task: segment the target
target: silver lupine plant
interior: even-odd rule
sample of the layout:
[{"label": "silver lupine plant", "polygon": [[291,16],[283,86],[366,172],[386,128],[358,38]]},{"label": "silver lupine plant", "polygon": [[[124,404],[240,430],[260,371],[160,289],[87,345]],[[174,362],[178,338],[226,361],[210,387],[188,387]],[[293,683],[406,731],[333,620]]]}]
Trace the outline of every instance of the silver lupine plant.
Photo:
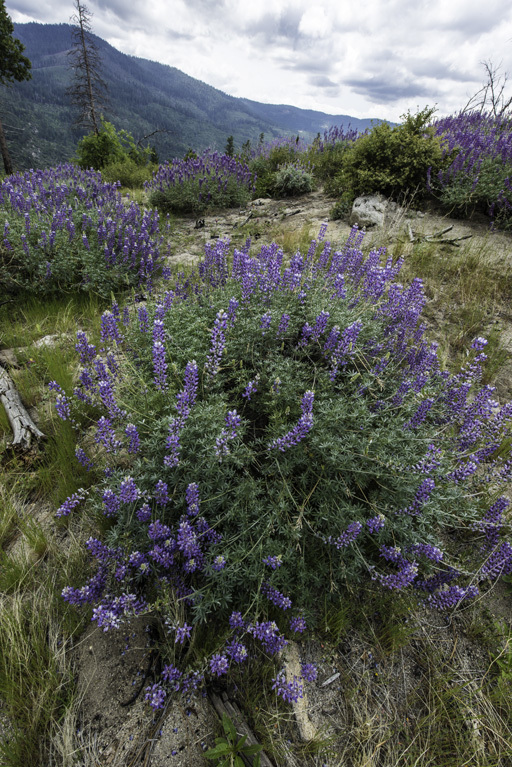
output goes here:
[{"label": "silver lupine plant", "polygon": [[0,208],[4,217],[3,235],[0,240],[0,289],[11,294],[23,290],[43,295],[72,291],[94,292],[108,297],[113,290],[132,285],[150,288],[155,274],[160,268],[165,253],[158,212],[145,210],[135,203],[123,201],[117,184],[104,183],[99,172],[82,170],[71,163],[44,170],[32,170],[6,177],[0,185]]},{"label": "silver lupine plant", "polygon": [[[73,407],[94,404],[98,417],[92,433],[100,451],[80,446],[82,460],[96,461],[106,474],[95,495],[74,494],[59,510],[59,515],[77,514],[81,503],[91,503],[110,520],[105,540],[88,540],[93,573],[85,585],[64,590],[64,599],[75,605],[93,604],[93,619],[106,630],[149,610],[159,612],[175,652],[159,683],[146,690],[149,704],[160,708],[171,691],[187,692],[242,665],[259,648],[268,655],[278,653],[293,635],[315,625],[316,605],[338,599],[346,586],[369,582],[397,593],[407,590],[431,608],[450,609],[475,596],[486,583],[512,571],[508,502],[501,491],[512,475],[509,429],[512,418],[512,403],[499,405],[492,387],[480,385],[486,339],[475,338],[465,367],[454,375],[441,368],[435,344],[429,341],[420,320],[425,298],[420,279],[405,286],[396,281],[401,266],[381,250],[362,252],[363,233],[355,229],[338,251],[322,240],[326,227],[304,256],[299,252],[288,261],[275,243],[252,255],[249,243],[231,253],[226,241],[209,246],[195,279],[179,283],[145,307],[131,306],[129,326],[116,308],[103,323],[103,351],[99,357],[82,333],[76,343],[82,366]],[[179,668],[179,659],[206,621],[210,630],[209,655],[192,668]],[[279,672],[273,686],[285,700],[294,700],[315,672],[310,668],[290,685]],[[55,385],[58,412],[68,419],[71,397]]]}]

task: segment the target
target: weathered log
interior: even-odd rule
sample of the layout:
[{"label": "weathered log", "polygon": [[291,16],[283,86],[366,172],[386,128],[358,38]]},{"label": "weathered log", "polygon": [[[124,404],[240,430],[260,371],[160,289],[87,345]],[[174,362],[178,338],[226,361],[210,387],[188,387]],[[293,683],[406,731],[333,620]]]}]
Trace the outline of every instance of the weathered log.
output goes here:
[{"label": "weathered log", "polygon": [[[223,713],[227,714],[233,722],[237,732],[240,736],[247,735],[246,745],[257,745],[258,743],[254,735],[245,721],[236,703],[230,701],[224,692],[221,697],[210,691],[209,696],[211,702],[220,718],[222,719]],[[262,750],[259,754],[261,767],[273,767],[273,764],[265,753]],[[244,762],[248,767],[252,767],[254,758],[241,755]]]},{"label": "weathered log", "polygon": [[23,404],[14,383],[9,375],[4,368],[0,366],[0,400],[5,410],[13,432],[13,440],[11,444],[14,447],[20,447],[24,449],[29,449],[32,442],[32,438],[39,439],[45,438],[45,435],[40,431],[31,418]]}]

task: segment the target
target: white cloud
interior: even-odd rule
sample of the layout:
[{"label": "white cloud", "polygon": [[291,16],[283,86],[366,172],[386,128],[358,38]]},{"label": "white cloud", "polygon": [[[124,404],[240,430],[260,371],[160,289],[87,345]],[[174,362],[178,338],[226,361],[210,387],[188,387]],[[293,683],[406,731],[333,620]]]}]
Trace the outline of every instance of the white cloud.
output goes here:
[{"label": "white cloud", "polygon": [[319,38],[327,36],[332,29],[331,23],[323,7],[319,6],[311,6],[302,16],[299,26],[299,32],[310,37]]},{"label": "white cloud", "polygon": [[[120,50],[174,66],[231,94],[269,103],[288,103],[300,107],[364,117],[381,117],[395,120],[408,109],[437,102],[440,112],[448,113],[462,107],[477,89],[485,76],[480,62],[491,59],[512,75],[512,7],[509,0],[420,0],[369,0],[356,6],[347,0],[320,0],[314,5],[306,0],[169,0],[85,0],[92,13],[93,30]],[[68,22],[73,10],[72,0],[7,0],[7,11],[15,21]]]}]

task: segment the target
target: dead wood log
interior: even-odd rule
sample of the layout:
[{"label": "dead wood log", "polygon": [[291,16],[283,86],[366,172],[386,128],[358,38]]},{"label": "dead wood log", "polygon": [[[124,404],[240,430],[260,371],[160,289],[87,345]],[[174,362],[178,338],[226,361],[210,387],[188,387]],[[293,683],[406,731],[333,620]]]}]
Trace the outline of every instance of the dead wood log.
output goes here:
[{"label": "dead wood log", "polygon": [[451,245],[455,247],[459,247],[461,241],[471,238],[472,234],[465,235],[458,237],[446,239],[443,236],[453,229],[453,224],[440,231],[430,234],[415,233],[408,223],[408,229],[409,239],[412,244],[423,242],[429,242],[441,244]]},{"label": "dead wood log", "polygon": [[13,432],[13,440],[11,444],[14,447],[20,447],[27,450],[31,447],[32,438],[39,439],[44,439],[45,435],[40,431],[31,418],[23,404],[14,383],[9,375],[4,368],[0,366],[0,400],[5,410]]},{"label": "dead wood log", "polygon": [[[229,701],[227,694],[223,693],[221,697],[210,691],[209,696],[211,702],[220,718],[222,719],[223,713],[230,717],[238,734],[247,736],[246,745],[257,745],[258,743],[254,735],[245,721],[236,703]],[[273,767],[273,764],[265,753],[262,750],[259,754],[261,767]],[[242,758],[247,767],[252,767],[253,763],[253,758],[242,755]]]}]

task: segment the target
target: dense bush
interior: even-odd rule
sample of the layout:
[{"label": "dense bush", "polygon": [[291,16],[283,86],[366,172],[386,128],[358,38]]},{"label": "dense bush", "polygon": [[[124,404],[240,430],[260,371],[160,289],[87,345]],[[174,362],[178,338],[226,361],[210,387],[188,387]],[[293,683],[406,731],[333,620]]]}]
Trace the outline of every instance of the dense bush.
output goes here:
[{"label": "dense bush", "polygon": [[448,167],[436,174],[432,169],[428,176],[428,187],[439,196],[440,201],[454,211],[462,215],[467,215],[477,210],[489,214],[502,226],[509,226],[512,219],[512,121],[508,118],[476,113],[470,113],[444,118],[434,123],[435,133],[443,138],[446,154],[451,154],[453,160]]},{"label": "dense bush", "polygon": [[137,163],[129,157],[118,161],[110,162],[101,169],[102,178],[107,182],[112,183],[119,182],[121,186],[131,189],[136,189],[144,187],[144,184],[150,181],[154,172],[157,170],[157,166],[153,164],[143,165]]},{"label": "dense bush", "polygon": [[[429,606],[448,609],[478,593],[478,583],[512,571],[512,547],[508,541],[507,502],[497,494],[512,474],[508,429],[512,416],[512,403],[499,408],[491,387],[479,385],[485,339],[475,338],[466,367],[454,375],[441,371],[435,345],[427,340],[419,322],[425,300],[421,280],[406,287],[394,281],[402,263],[382,262],[382,249],[364,256],[357,228],[338,252],[320,240],[286,264],[278,245],[265,246],[253,257],[247,247],[230,255],[228,242],[209,244],[195,280],[179,281],[151,305],[132,305],[122,315],[116,305],[102,317],[102,354],[79,333],[77,346],[82,366],[74,401],[55,384],[58,411],[63,419],[94,403],[99,417],[76,453],[82,463],[96,462],[106,478],[89,501],[109,527],[105,540],[89,539],[87,546],[98,570],[82,588],[64,590],[69,603],[94,605],[93,618],[105,631],[148,609],[161,615],[173,654],[163,673],[163,682],[147,689],[147,698],[155,708],[162,706],[168,689],[187,691],[207,675],[220,676],[244,661],[256,646],[272,656],[286,643],[285,636],[315,624],[319,606],[335,602],[348,583],[357,586],[371,580],[392,591],[412,590]],[[273,684],[287,701],[301,692],[278,675]],[[79,491],[59,509],[60,516],[73,512],[85,498]],[[185,673],[184,657],[196,664]]]},{"label": "dense bush", "polygon": [[82,170],[69,163],[52,169],[32,171],[7,177],[0,185],[0,204],[4,218],[3,238],[0,242],[0,288],[7,293],[26,291],[43,295],[66,291],[94,292],[107,297],[115,289],[150,283],[162,260],[162,241],[157,213],[145,211],[134,203],[124,204],[116,185],[105,183],[98,172]]},{"label": "dense bush", "polygon": [[415,194],[415,199],[419,200],[428,194],[426,179],[429,168],[432,174],[436,174],[450,164],[451,158],[443,152],[443,141],[429,125],[434,109],[426,108],[415,115],[407,114],[402,124],[393,127],[384,122],[374,126],[370,132],[357,138],[344,154],[341,171],[336,178],[339,185],[337,189],[332,185],[331,191],[343,196],[350,201],[362,194],[379,192],[393,199],[400,199],[404,193]]},{"label": "dense bush", "polygon": [[308,169],[309,165],[305,157],[307,146],[304,141],[296,138],[281,138],[257,145],[252,151],[249,167],[255,178],[255,188],[254,197],[259,198],[278,197],[279,193],[276,188],[277,173],[281,167],[296,165],[303,165]]},{"label": "dense bush", "polygon": [[324,183],[325,191],[329,194],[338,195],[340,187],[339,175],[342,171],[344,159],[347,151],[360,134],[349,126],[346,130],[341,126],[333,126],[324,132],[323,138],[315,140],[306,153],[311,165],[315,178]]},{"label": "dense bush", "polygon": [[247,165],[232,157],[207,150],[200,157],[190,156],[182,160],[176,160],[160,166],[146,186],[150,194],[150,202],[162,212],[182,214],[192,213],[197,215],[211,208],[226,208],[244,206],[250,200],[253,188],[253,176]]},{"label": "dense bush", "polygon": [[131,134],[123,130],[117,131],[113,125],[102,118],[100,132],[88,134],[79,141],[75,161],[81,168],[86,169],[100,170],[106,166],[115,163],[132,162],[139,166],[146,166],[152,152],[149,148],[144,150],[137,147]]},{"label": "dense bush", "polygon": [[311,172],[305,169],[301,164],[296,163],[294,164],[287,164],[281,167],[276,171],[273,185],[274,189],[274,194],[279,197],[298,196],[312,191],[314,183],[314,179]]}]

